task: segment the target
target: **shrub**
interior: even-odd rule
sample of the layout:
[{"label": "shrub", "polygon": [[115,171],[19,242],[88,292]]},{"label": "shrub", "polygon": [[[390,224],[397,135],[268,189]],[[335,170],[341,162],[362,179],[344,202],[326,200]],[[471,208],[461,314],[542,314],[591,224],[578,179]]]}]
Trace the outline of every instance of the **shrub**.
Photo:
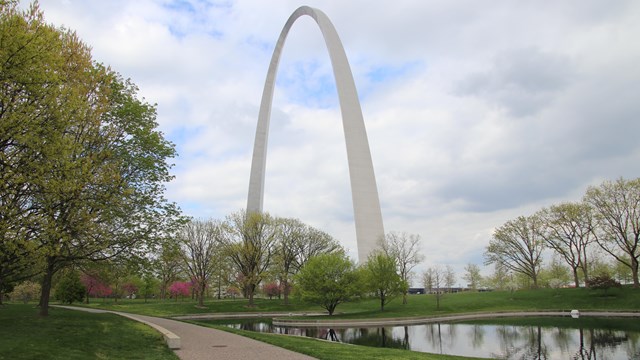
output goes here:
[{"label": "shrub", "polygon": [[74,271],[70,271],[62,277],[58,284],[56,288],[55,295],[56,298],[64,303],[71,304],[75,301],[81,302],[84,298],[85,292],[86,290],[84,286],[81,282],[78,273]]},{"label": "shrub", "polygon": [[15,300],[19,300],[24,302],[25,304],[30,301],[37,298],[41,292],[41,288],[40,284],[30,281],[26,281],[16,286],[15,286],[14,290],[10,293],[10,298],[15,301]]},{"label": "shrub", "polygon": [[605,274],[592,277],[589,281],[589,285],[591,289],[599,289],[604,290],[605,294],[606,294],[609,288],[615,287],[620,288],[621,284],[610,276]]}]

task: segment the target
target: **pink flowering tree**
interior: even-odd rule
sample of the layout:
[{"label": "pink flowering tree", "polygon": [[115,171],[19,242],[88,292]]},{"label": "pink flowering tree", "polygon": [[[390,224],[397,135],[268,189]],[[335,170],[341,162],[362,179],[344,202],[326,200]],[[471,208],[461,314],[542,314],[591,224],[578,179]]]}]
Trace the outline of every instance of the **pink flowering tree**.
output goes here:
[{"label": "pink flowering tree", "polygon": [[175,297],[176,301],[179,295],[183,298],[190,295],[191,289],[191,283],[189,282],[184,282],[176,281],[169,286],[169,290],[170,296]]},{"label": "pink flowering tree", "polygon": [[89,274],[83,274],[81,278],[81,283],[85,286],[86,292],[86,298],[85,302],[89,304],[89,297],[100,297],[105,298],[113,293],[112,288],[97,276]]},{"label": "pink flowering tree", "polygon": [[281,289],[279,285],[275,282],[271,282],[264,285],[263,288],[264,293],[271,299],[275,296],[280,296],[281,292]]},{"label": "pink flowering tree", "polygon": [[131,282],[128,282],[124,284],[123,283],[122,288],[125,294],[125,296],[134,298],[132,295],[134,295],[138,290],[138,286],[135,284]]}]

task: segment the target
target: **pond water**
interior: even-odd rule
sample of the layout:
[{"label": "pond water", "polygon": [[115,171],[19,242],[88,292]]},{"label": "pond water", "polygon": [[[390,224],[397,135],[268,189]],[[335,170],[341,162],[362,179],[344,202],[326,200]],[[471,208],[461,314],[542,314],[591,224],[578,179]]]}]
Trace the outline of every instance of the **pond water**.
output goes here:
[{"label": "pond water", "polygon": [[263,319],[225,325],[239,329],[304,336],[369,346],[400,348],[414,351],[454,355],[504,359],[532,359],[563,360],[567,359],[614,360],[640,359],[640,332],[637,319],[606,319],[567,323],[567,319],[558,319],[559,325],[549,326],[549,318],[543,319],[511,319],[519,325],[509,324],[509,320],[501,320],[501,324],[479,323],[436,323],[419,325],[359,328],[299,328],[275,326]]}]

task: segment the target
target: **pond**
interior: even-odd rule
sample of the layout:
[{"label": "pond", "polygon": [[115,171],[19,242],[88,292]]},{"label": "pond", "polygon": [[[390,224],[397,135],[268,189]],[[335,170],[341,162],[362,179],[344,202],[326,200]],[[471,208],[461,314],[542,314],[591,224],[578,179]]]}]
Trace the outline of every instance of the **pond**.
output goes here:
[{"label": "pond", "polygon": [[525,319],[503,319],[491,321],[456,323],[435,323],[418,325],[356,328],[301,328],[274,326],[269,320],[261,319],[224,324],[237,329],[304,336],[368,346],[400,348],[414,351],[454,355],[506,359],[588,359],[611,360],[640,359],[640,328],[638,319],[608,319],[527,318]]}]

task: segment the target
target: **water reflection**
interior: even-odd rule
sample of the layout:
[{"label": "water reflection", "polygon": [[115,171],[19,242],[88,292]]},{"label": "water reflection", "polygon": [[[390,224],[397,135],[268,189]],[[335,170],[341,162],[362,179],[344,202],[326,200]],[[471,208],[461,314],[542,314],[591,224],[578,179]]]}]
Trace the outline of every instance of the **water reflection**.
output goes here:
[{"label": "water reflection", "polygon": [[[434,353],[504,359],[529,359],[550,360],[554,359],[599,360],[640,359],[640,332],[611,329],[602,329],[586,327],[573,329],[569,328],[545,326],[501,325],[487,325],[452,323],[436,323],[420,325],[371,328],[294,328],[274,326],[267,322],[246,322],[248,323],[228,325],[237,328],[247,330],[305,336],[368,346],[395,348]],[[619,319],[614,321],[622,329],[626,323],[638,320]]]}]

